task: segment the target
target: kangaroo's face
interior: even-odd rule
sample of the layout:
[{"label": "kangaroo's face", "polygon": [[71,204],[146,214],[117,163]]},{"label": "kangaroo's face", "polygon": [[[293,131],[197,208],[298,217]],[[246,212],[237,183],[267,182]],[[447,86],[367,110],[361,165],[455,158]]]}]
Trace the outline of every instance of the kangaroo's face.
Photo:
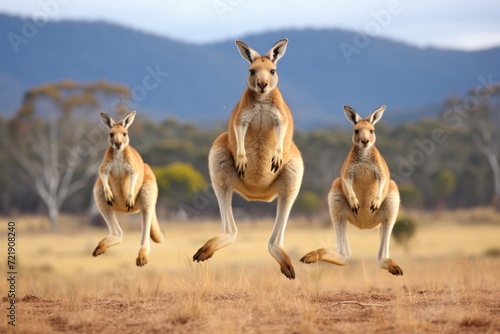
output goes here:
[{"label": "kangaroo's face", "polygon": [[112,126],[108,133],[109,133],[108,144],[114,149],[118,151],[123,150],[129,143],[129,141],[128,130],[120,124],[114,124],[116,125]]},{"label": "kangaroo's face", "polygon": [[273,45],[273,47],[262,57],[258,52],[251,48],[241,41],[237,40],[236,43],[241,56],[250,63],[249,73],[247,80],[249,88],[259,94],[265,94],[270,92],[277,86],[278,80],[276,69],[277,61],[284,55],[288,41],[287,39],[282,39]]},{"label": "kangaroo's face", "polygon": [[343,107],[346,117],[354,126],[353,131],[353,135],[352,139],[354,144],[355,145],[363,149],[367,149],[373,146],[375,142],[376,138],[375,133],[375,125],[381,118],[387,106],[382,105],[364,119],[363,119],[356,113],[354,109],[348,106]]},{"label": "kangaroo's face", "polygon": [[278,82],[278,76],[276,70],[276,65],[269,58],[265,57],[258,58],[250,64],[248,77],[247,80],[249,88],[256,92],[260,94],[264,94],[270,92],[277,86]]},{"label": "kangaroo's face", "polygon": [[375,132],[375,128],[370,122],[365,120],[361,120],[354,126],[352,139],[354,144],[363,149],[366,149],[374,145],[376,138]]},{"label": "kangaroo's face", "polygon": [[108,142],[111,147],[116,150],[119,151],[123,150],[129,143],[128,128],[133,122],[135,118],[136,112],[132,111],[127,115],[119,122],[115,122],[109,115],[103,112],[100,113],[100,117],[102,122],[108,129]]}]

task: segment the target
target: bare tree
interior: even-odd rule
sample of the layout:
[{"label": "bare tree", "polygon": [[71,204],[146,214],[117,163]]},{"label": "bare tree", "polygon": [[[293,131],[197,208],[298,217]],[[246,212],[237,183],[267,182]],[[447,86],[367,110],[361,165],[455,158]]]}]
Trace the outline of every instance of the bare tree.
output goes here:
[{"label": "bare tree", "polygon": [[[120,85],[108,84],[100,82],[94,84],[80,85],[73,82],[64,81],[56,84],[48,84],[33,88],[25,94],[24,103],[18,111],[11,125],[11,147],[13,155],[19,163],[20,168],[19,173],[22,180],[31,186],[47,208],[52,231],[57,230],[57,221],[62,204],[68,197],[85,187],[96,175],[100,161],[102,151],[106,146],[105,133],[97,127],[97,123],[92,121],[92,115],[97,115],[96,108],[100,105],[96,95],[128,95],[128,89]],[[85,111],[84,117],[76,118],[77,111]]]},{"label": "bare tree", "polygon": [[[498,159],[498,155],[500,151],[500,139],[498,134],[499,124],[491,122],[493,117],[491,116],[494,112],[491,107],[486,105],[480,107],[475,111],[474,122],[469,131],[472,139],[480,152],[484,154],[491,168],[493,177],[493,188],[494,190],[492,202],[496,209],[500,211],[500,164]],[[497,129],[492,129],[494,125]]]},{"label": "bare tree", "polygon": [[495,84],[477,88],[471,91],[468,96],[463,99],[458,99],[454,98],[447,101],[447,105],[452,108],[463,120],[464,129],[469,135],[475,144],[477,148],[487,159],[492,171],[493,181],[493,193],[492,204],[498,210],[500,210],[500,164],[499,160],[500,154],[500,105],[499,101],[500,93],[500,85]]}]

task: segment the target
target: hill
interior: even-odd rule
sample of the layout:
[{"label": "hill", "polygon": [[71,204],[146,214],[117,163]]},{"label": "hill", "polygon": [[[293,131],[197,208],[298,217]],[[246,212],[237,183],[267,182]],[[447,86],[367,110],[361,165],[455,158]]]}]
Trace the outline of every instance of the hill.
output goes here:
[{"label": "hill", "polygon": [[[4,15],[0,15],[0,46],[0,115],[12,115],[20,104],[24,91],[30,87],[46,82],[69,78],[79,81],[91,81],[101,79],[128,84],[133,93],[133,107],[146,112],[155,120],[171,116],[208,126],[225,122],[232,108],[239,98],[246,84],[246,63],[239,55],[233,41],[203,45],[189,44],[104,22],[64,21],[48,22],[39,28],[29,19]],[[340,107],[347,103],[364,114],[385,103],[393,114],[392,120],[399,122],[417,118],[426,113],[434,113],[442,100],[451,95],[461,95],[480,84],[478,77],[500,78],[500,67],[496,66],[496,59],[500,59],[500,48],[474,52],[453,51],[428,48],[424,49],[386,39],[362,36],[356,33],[334,29],[324,30],[307,29],[278,31],[239,37],[263,54],[278,40],[285,37],[289,39],[287,53],[279,64],[280,88],[293,110],[299,127],[310,127],[345,123]]]}]

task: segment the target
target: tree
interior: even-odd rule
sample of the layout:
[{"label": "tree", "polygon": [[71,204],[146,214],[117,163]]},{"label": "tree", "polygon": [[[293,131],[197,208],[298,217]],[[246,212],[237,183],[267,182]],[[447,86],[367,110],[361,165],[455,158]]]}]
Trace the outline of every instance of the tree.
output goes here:
[{"label": "tree", "polygon": [[398,185],[401,201],[402,207],[414,207],[412,208],[420,207],[423,203],[423,196],[422,192],[418,187],[411,183],[405,183]]},{"label": "tree", "polygon": [[191,164],[180,162],[175,162],[165,166],[153,168],[153,171],[157,179],[160,200],[164,201],[170,209],[177,211],[185,211],[185,206],[189,207],[193,204],[193,200],[196,194],[204,190],[207,185],[206,181],[202,174],[194,168]]},{"label": "tree", "polygon": [[26,92],[22,105],[9,125],[9,135],[11,142],[11,152],[19,164],[19,175],[24,182],[32,186],[35,192],[47,207],[52,232],[57,229],[57,220],[61,206],[67,198],[88,184],[89,180],[95,177],[101,158],[101,153],[107,144],[103,133],[92,121],[92,117],[97,115],[96,110],[105,97],[130,95],[126,87],[101,81],[89,84],[79,84],[72,81],[67,80],[56,83],[48,83],[33,88]]},{"label": "tree", "polygon": [[410,252],[409,246],[409,242],[414,236],[417,229],[417,222],[413,219],[409,217],[401,217],[397,219],[397,220],[393,228],[392,235],[396,242],[404,247],[406,254]]},{"label": "tree", "polygon": [[434,198],[438,201],[438,205],[445,206],[445,202],[448,197],[453,193],[456,188],[457,182],[456,178],[452,170],[447,168],[439,170],[435,176],[434,180],[433,193]]},{"label": "tree", "polygon": [[309,191],[303,191],[299,193],[293,207],[294,211],[300,214],[304,215],[309,216],[313,215],[317,213],[321,207],[321,199],[315,192]]},{"label": "tree", "polygon": [[493,206],[500,211],[500,164],[499,160],[500,150],[500,134],[498,130],[500,127],[500,105],[498,98],[500,95],[500,85],[496,84],[491,84],[471,90],[469,94],[464,99],[450,98],[445,102],[449,109],[449,115],[453,112],[460,116],[466,132],[472,139],[477,148],[487,159],[492,171],[494,188],[492,202]]}]

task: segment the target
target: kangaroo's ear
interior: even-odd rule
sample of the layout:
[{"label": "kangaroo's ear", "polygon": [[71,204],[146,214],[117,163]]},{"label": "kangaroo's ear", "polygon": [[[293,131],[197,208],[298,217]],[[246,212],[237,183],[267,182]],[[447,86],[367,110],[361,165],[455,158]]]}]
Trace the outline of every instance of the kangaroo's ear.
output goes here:
[{"label": "kangaroo's ear", "polygon": [[378,108],[370,115],[366,118],[370,123],[374,125],[381,119],[386,108],[386,107],[387,106],[383,105]]},{"label": "kangaroo's ear", "polygon": [[130,113],[125,116],[121,122],[120,122],[122,126],[126,129],[128,129],[131,124],[132,124],[134,120],[136,115],[136,111],[131,111]]},{"label": "kangaroo's ear", "polygon": [[345,105],[343,107],[346,118],[354,125],[356,125],[361,119],[361,117],[357,114],[355,110],[349,106]]},{"label": "kangaroo's ear", "polygon": [[108,129],[110,129],[117,123],[109,116],[109,115],[103,112],[101,112],[99,113],[101,121]]},{"label": "kangaroo's ear", "polygon": [[236,40],[235,42],[238,48],[240,55],[246,60],[250,63],[254,62],[256,58],[260,57],[260,54],[256,51],[251,48],[243,42],[239,40]]},{"label": "kangaroo's ear", "polygon": [[272,62],[276,64],[277,62],[285,53],[288,41],[289,40],[285,38],[275,43],[271,49],[267,52],[265,56],[269,58]]}]

